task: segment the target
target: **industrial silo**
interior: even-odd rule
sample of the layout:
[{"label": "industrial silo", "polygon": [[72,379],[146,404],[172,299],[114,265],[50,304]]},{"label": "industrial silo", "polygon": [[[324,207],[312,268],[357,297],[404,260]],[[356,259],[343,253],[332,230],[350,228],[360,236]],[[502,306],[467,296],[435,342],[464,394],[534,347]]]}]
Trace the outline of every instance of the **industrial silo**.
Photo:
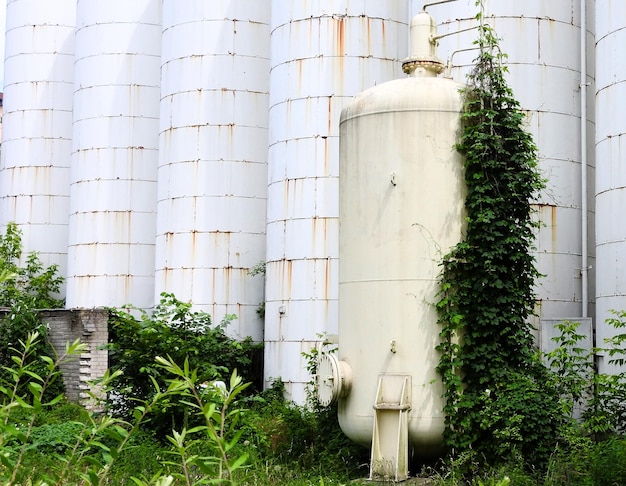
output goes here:
[{"label": "industrial silo", "polygon": [[310,378],[306,370],[307,362],[301,353],[309,353],[323,334],[336,334],[338,318],[338,205],[339,183],[338,154],[338,127],[340,111],[359,91],[402,75],[400,61],[407,55],[408,3],[400,0],[366,1],[331,0],[322,2],[272,1],[269,157],[265,333],[265,383],[281,377],[292,400],[304,403],[306,385]]},{"label": "industrial silo", "polygon": [[237,318],[226,331],[233,336],[251,336],[259,342],[264,338],[260,313],[263,300],[263,277],[250,275],[250,270],[265,260],[265,223],[266,203],[269,66],[269,0],[246,2],[230,0],[163,0],[163,40],[157,234],[156,241],[156,293],[169,292],[212,315],[214,322],[220,322],[226,314],[235,314]]},{"label": "industrial silo", "polygon": [[[610,311],[626,311],[626,223],[623,215],[626,204],[626,174],[624,163],[626,152],[626,120],[620,104],[626,97],[626,66],[620,61],[626,41],[626,3],[616,0],[596,0],[596,117],[597,121],[595,146],[597,163],[596,192],[596,208],[597,302],[596,337],[598,346],[605,346],[605,339],[622,332],[606,324],[606,319],[615,317]],[[609,364],[609,356],[601,355],[599,361],[599,372],[615,371],[615,367]]]},{"label": "industrial silo", "polygon": [[410,77],[381,84],[360,94],[342,111],[340,126],[339,335],[337,358],[326,354],[321,361],[318,390],[324,403],[339,397],[339,422],[346,435],[356,442],[372,448],[371,479],[406,480],[409,449],[422,459],[442,454],[444,423],[443,385],[436,369],[439,363],[438,343],[440,329],[436,307],[439,290],[440,263],[451,248],[461,240],[464,223],[465,188],[462,157],[454,148],[461,134],[462,84],[437,76],[443,69],[429,38],[436,33],[434,19],[424,11],[414,17],[411,26],[411,56],[403,64]]},{"label": "industrial silo", "polygon": [[60,274],[64,274],[66,265],[72,120],[75,0],[7,0],[6,29],[2,161],[0,165],[0,226],[3,230],[7,223],[14,220],[23,232],[23,247],[26,254],[36,250],[45,265],[56,264],[60,265]]},{"label": "industrial silo", "polygon": [[154,245],[156,212],[156,184],[158,156],[159,83],[161,30],[159,0],[116,1],[78,0],[77,8],[73,141],[67,287],[67,307],[121,306],[129,303],[141,308],[150,308],[153,304]]},{"label": "industrial silo", "polygon": [[[537,287],[539,323],[546,323],[548,327],[565,318],[584,321],[586,331],[591,332],[589,317],[593,312],[594,279],[592,271],[594,254],[593,215],[593,198],[587,188],[593,186],[594,173],[593,140],[594,120],[593,73],[593,2],[577,0],[553,0],[541,2],[530,2],[514,0],[484,0],[483,20],[494,28],[499,37],[502,50],[507,55],[508,81],[527,116],[528,128],[537,144],[540,170],[547,181],[547,188],[535,203],[542,226],[538,231],[536,246],[537,268],[542,275]],[[477,25],[476,16],[479,10],[474,1],[459,0],[445,3],[433,1],[428,10],[439,20],[440,56],[451,62],[450,75],[462,82],[477,54],[477,50],[469,50],[478,34],[475,29],[464,31]],[[550,346],[549,331],[540,344],[545,348]]]}]

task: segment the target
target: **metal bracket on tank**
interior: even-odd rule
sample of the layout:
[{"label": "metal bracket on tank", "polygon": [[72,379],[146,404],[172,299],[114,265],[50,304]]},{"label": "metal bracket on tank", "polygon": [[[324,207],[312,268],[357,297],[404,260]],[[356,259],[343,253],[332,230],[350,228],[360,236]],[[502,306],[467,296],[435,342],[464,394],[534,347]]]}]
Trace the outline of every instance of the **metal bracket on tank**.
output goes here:
[{"label": "metal bracket on tank", "polygon": [[410,392],[411,388],[411,377],[407,375],[381,375],[379,378],[375,403],[373,407],[375,411],[372,441],[370,472],[370,480],[403,481],[408,478],[408,414],[411,408]]}]

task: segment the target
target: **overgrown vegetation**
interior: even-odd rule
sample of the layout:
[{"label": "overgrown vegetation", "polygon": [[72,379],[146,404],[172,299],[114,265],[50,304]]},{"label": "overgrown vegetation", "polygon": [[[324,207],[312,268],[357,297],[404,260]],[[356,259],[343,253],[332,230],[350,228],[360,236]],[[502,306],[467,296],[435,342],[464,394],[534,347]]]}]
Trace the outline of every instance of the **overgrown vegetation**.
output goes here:
[{"label": "overgrown vegetation", "polygon": [[558,390],[547,387],[547,372],[536,357],[529,319],[533,312],[535,297],[533,289],[538,275],[531,249],[537,223],[533,218],[531,202],[545,185],[537,169],[536,148],[530,134],[524,129],[525,117],[505,80],[506,69],[496,36],[489,26],[481,22],[478,44],[480,52],[464,90],[463,133],[457,148],[465,157],[466,202],[467,226],[464,238],[443,260],[442,295],[438,304],[443,341],[439,348],[442,354],[439,368],[446,387],[446,443],[454,456],[469,466],[475,464],[494,464],[517,455],[530,464],[543,468],[553,450],[561,422],[561,412],[558,408]]},{"label": "overgrown vegetation", "polygon": [[[12,349],[21,342],[25,342],[31,333],[36,333],[45,338],[48,331],[38,318],[38,310],[62,307],[64,302],[58,297],[63,279],[57,275],[58,267],[54,265],[45,267],[35,252],[25,257],[25,265],[21,266],[22,256],[22,233],[15,223],[8,223],[4,234],[0,234],[0,307],[5,307],[6,311],[0,322],[0,384],[14,383],[11,368],[15,364],[12,359]],[[32,372],[42,376],[47,373],[47,365],[39,357],[54,358],[54,351],[46,339],[40,339],[33,343],[34,348],[26,358],[25,366]],[[48,393],[53,396],[63,391],[62,379],[55,379],[48,385]],[[20,393],[32,381],[25,375],[20,381]]]},{"label": "overgrown vegetation", "polygon": [[[249,338],[239,341],[226,335],[226,326],[237,316],[228,316],[218,325],[213,324],[210,315],[204,312],[192,310],[191,304],[179,301],[173,294],[164,293],[151,315],[139,309],[111,309],[109,324],[109,354],[111,371],[120,372],[115,381],[115,392],[109,395],[109,410],[116,415],[128,418],[137,401],[150,400],[156,392],[155,383],[161,390],[166,384],[167,375],[154,361],[157,356],[168,357],[177,363],[188,362],[190,368],[196,370],[199,383],[207,383],[217,380],[227,381],[233,369],[247,382],[259,383],[259,376],[262,371],[258,366],[257,356],[261,351],[262,344],[255,343]],[[186,423],[189,410],[163,398],[151,418],[152,427],[157,436],[164,438],[172,429]]]},{"label": "overgrown vegetation", "polygon": [[[111,369],[98,384],[109,395],[106,413],[90,411],[63,400],[59,367],[65,360],[76,359],[84,347],[79,342],[69,343],[64,353],[56,357],[45,340],[46,329],[38,321],[36,309],[63,305],[56,297],[61,283],[54,266],[45,269],[36,255],[29,255],[21,268],[21,233],[11,224],[0,238],[0,305],[9,307],[0,335],[0,483],[5,484],[127,484],[164,486],[181,484],[312,485],[342,484],[367,474],[368,452],[350,444],[338,428],[336,408],[321,407],[313,394],[308,408],[286,402],[280,379],[264,392],[250,384],[258,374],[253,357],[261,348],[247,339],[240,343],[227,337],[224,331],[231,317],[216,326],[207,313],[193,311],[191,306],[166,293],[152,315],[133,309],[111,309]],[[447,462],[421,472],[435,485],[512,485],[581,486],[626,484],[626,373],[599,375],[594,370],[594,354],[603,354],[616,364],[626,363],[626,332],[619,332],[599,349],[586,350],[576,322],[560,322],[554,351],[540,356],[534,348],[529,321],[533,308],[536,271],[530,249],[536,228],[530,202],[544,186],[536,167],[536,151],[531,138],[524,130],[524,117],[504,79],[505,70],[494,33],[481,24],[479,43],[481,52],[467,88],[464,118],[466,129],[458,147],[466,157],[467,237],[444,258],[439,308],[443,339],[439,369],[447,388],[445,440],[451,454]],[[626,311],[617,311],[608,323],[620,331],[626,328]],[[313,373],[316,354],[305,355]]]},{"label": "overgrown vegetation", "polygon": [[[590,457],[613,453],[623,447],[624,439],[617,437],[597,445],[591,440],[621,431],[624,424],[623,405],[625,377],[596,375],[593,368],[595,349],[588,353],[579,347],[581,338],[573,323],[561,323],[557,351],[541,357],[536,351],[530,322],[535,302],[534,287],[539,276],[532,253],[533,238],[538,227],[531,204],[544,186],[537,164],[536,148],[530,135],[525,129],[525,116],[505,80],[506,68],[496,35],[483,21],[481,12],[478,42],[479,54],[464,91],[463,132],[457,148],[465,157],[466,209],[467,226],[464,237],[442,260],[442,290],[438,308],[442,330],[441,358],[438,368],[446,387],[446,421],[445,440],[454,472],[461,477],[475,477],[494,468],[508,468],[514,484],[617,484],[624,481],[597,482],[578,468],[569,470],[562,465],[583,452]],[[619,335],[610,345],[613,359],[625,349]],[[621,327],[626,316],[622,314],[610,324]],[[582,423],[573,419],[577,414],[582,415]]]}]

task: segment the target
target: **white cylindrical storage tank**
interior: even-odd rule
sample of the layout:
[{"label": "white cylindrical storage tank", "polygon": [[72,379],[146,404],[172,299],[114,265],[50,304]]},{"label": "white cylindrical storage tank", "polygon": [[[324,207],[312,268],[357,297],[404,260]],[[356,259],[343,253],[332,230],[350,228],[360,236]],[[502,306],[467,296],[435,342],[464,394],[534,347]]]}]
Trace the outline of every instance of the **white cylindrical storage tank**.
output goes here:
[{"label": "white cylindrical storage tank", "polygon": [[156,212],[156,182],[158,158],[158,131],[160,52],[161,33],[159,0],[116,1],[78,0],[77,7],[75,81],[70,230],[68,256],[67,307],[121,306],[128,303],[146,309],[153,306],[154,284],[154,248]]},{"label": "white cylindrical storage tank", "polygon": [[7,0],[2,151],[2,162],[0,166],[0,226],[3,230],[8,222],[15,221],[23,232],[23,247],[25,254],[36,251],[45,265],[59,264],[61,276],[65,274],[67,255],[67,231],[69,208],[69,191],[72,124],[75,0]]},{"label": "white cylindrical storage tank", "polygon": [[[408,440],[420,456],[432,456],[442,452],[444,424],[442,382],[436,371],[440,356],[436,350],[440,329],[436,307],[442,257],[460,240],[464,223],[464,197],[463,158],[454,148],[460,134],[462,101],[459,84],[449,79],[435,77],[436,62],[414,48],[416,63],[411,66],[415,71],[411,77],[384,83],[361,93],[341,114],[340,137],[339,320],[339,360],[351,371],[350,388],[339,401],[339,420],[344,433],[356,442],[369,447],[372,442],[373,429],[386,411],[384,405],[408,406]],[[422,14],[413,21],[418,26],[431,16]],[[400,403],[400,382],[405,382],[404,403]]]},{"label": "white cylindrical storage tank", "polygon": [[163,41],[156,272],[156,293],[169,292],[211,314],[214,322],[219,323],[226,314],[235,314],[237,318],[226,330],[233,336],[251,336],[258,341],[262,341],[263,325],[257,311],[263,300],[263,277],[250,275],[250,270],[265,260],[265,232],[269,71],[269,0],[245,2],[231,0],[193,1],[163,0]]},{"label": "white cylindrical storage tank", "polygon": [[[593,89],[588,89],[585,83],[593,83],[593,12],[592,1],[587,11],[587,78],[581,83],[581,0],[554,0],[539,2],[512,0],[485,0],[484,20],[496,29],[502,51],[508,55],[506,62],[509,72],[507,79],[521,107],[528,115],[528,128],[537,144],[540,170],[547,179],[547,187],[536,204],[542,225],[538,232],[536,243],[537,268],[541,274],[537,288],[539,318],[574,318],[583,316],[583,298],[588,293],[589,314],[593,313],[593,279],[590,272],[587,292],[583,287],[583,207],[581,162],[586,164],[589,187],[593,187]],[[478,10],[474,2],[458,1],[429,7],[429,11],[437,18],[439,35],[452,34],[440,39],[439,54],[443,59],[451,59],[453,67],[451,75],[462,82],[478,51],[458,51],[470,48],[478,35],[476,30],[454,34],[459,31],[477,25],[475,18]],[[586,98],[588,119],[586,124],[588,144],[584,158],[581,151],[581,93],[589,93]],[[585,240],[588,250],[588,266],[593,266],[593,229]],[[593,228],[593,197],[587,197],[587,207],[588,227]]]},{"label": "white cylindrical storage tank", "polygon": [[336,334],[338,318],[338,126],[340,111],[359,91],[402,75],[400,60],[406,57],[408,32],[408,3],[399,0],[367,1],[332,0],[321,2],[286,2],[275,0],[272,9],[270,118],[265,333],[265,383],[279,377],[284,381],[290,398],[301,404],[306,400],[305,388],[310,379],[302,353],[308,353],[322,334]]},{"label": "white cylindrical storage tank", "polygon": [[[597,126],[596,133],[596,154],[597,166],[596,189],[596,218],[597,298],[596,340],[598,346],[605,346],[604,340],[622,331],[606,325],[606,319],[615,317],[610,310],[626,311],[626,221],[623,216],[626,205],[626,172],[624,160],[626,153],[626,121],[622,110],[616,105],[626,97],[626,66],[618,61],[621,57],[626,40],[626,3],[618,0],[597,0],[596,25],[596,111]],[[608,364],[609,356],[601,356],[599,364],[601,372],[614,371],[615,367]]]}]

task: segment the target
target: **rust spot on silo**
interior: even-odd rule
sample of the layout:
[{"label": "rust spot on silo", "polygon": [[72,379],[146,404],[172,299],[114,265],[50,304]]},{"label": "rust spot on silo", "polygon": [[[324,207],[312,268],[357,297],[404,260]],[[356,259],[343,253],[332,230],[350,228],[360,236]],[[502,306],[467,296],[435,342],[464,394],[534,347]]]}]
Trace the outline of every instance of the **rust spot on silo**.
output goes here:
[{"label": "rust spot on silo", "polygon": [[330,266],[331,259],[327,257],[325,266],[324,293],[324,299],[329,299],[330,283],[330,275],[331,271]]},{"label": "rust spot on silo", "polygon": [[345,54],[345,18],[341,17],[337,19],[337,24],[336,26],[337,30],[337,56],[343,57]]},{"label": "rust spot on silo", "polygon": [[196,230],[192,230],[191,233],[191,243],[190,256],[192,261],[195,262],[195,254],[197,243],[197,238],[196,238],[198,231]]},{"label": "rust spot on silo", "polygon": [[298,91],[302,90],[301,89],[302,75],[302,59],[296,59],[296,63],[298,76],[297,83]]},{"label": "rust spot on silo", "polygon": [[550,227],[551,235],[551,243],[552,247],[549,251],[554,251],[556,247],[558,239],[557,224],[557,206],[553,204],[542,204],[544,203],[536,205],[539,216],[539,220],[545,225]]},{"label": "rust spot on silo", "polygon": [[287,260],[287,298],[290,299],[291,295],[292,282],[293,274],[293,265],[292,267],[293,261],[291,260]]},{"label": "rust spot on silo", "polygon": [[322,137],[323,140],[324,148],[323,163],[324,175],[328,175],[328,155],[329,157],[328,148],[328,138],[325,136]]},{"label": "rust spot on silo", "polygon": [[327,129],[327,133],[329,134],[331,133],[332,125],[332,96],[328,96],[327,111],[328,124]]}]

